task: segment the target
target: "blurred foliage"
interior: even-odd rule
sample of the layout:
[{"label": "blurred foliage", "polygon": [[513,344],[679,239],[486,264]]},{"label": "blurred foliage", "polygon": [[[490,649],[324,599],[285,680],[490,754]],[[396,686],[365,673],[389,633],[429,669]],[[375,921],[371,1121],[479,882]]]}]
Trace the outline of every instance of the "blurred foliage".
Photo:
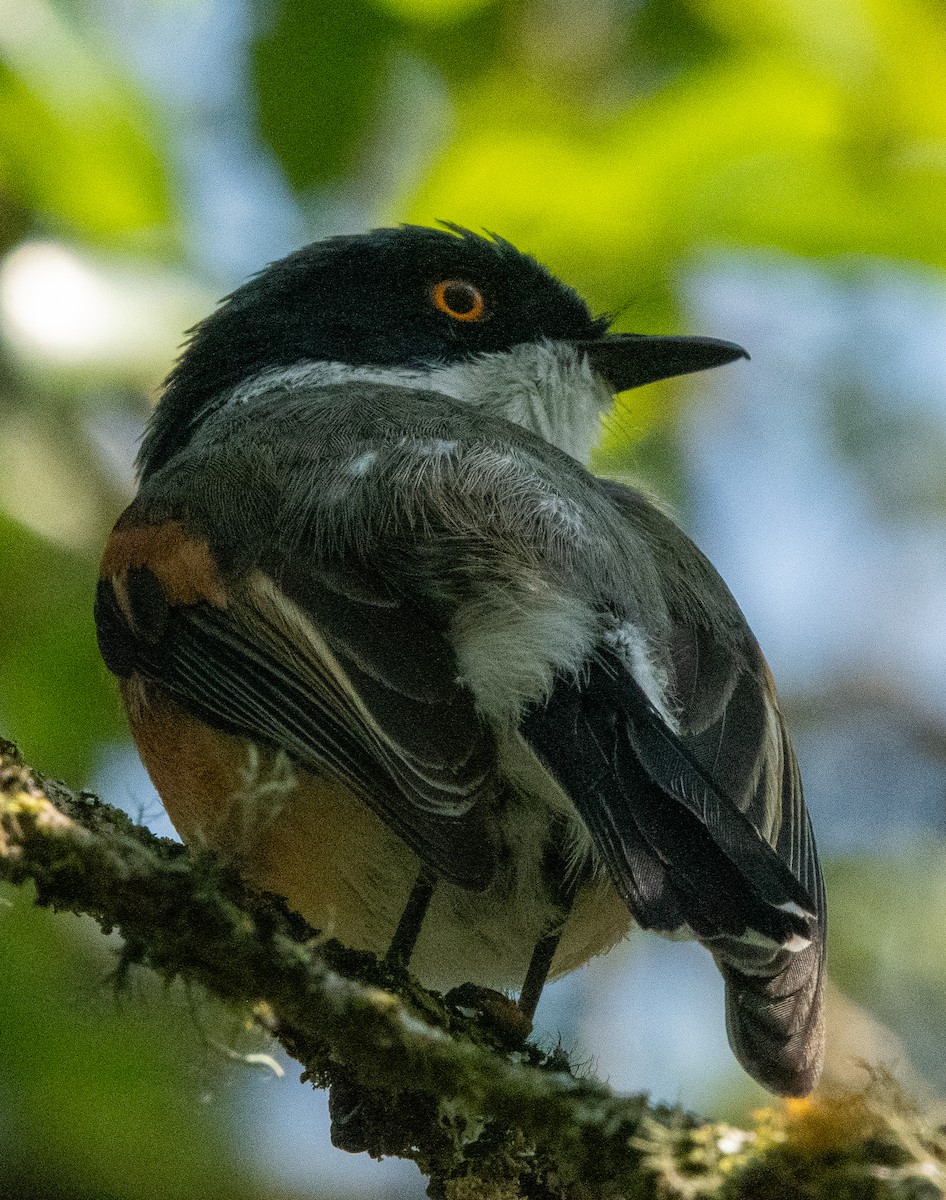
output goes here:
[{"label": "blurred foliage", "polygon": [[125,988],[120,995],[108,978],[115,966],[90,922],[32,908],[30,890],[1,887],[0,898],[0,1195],[9,1196],[10,1179],[22,1179],[51,1197],[67,1186],[79,1195],[106,1200],[154,1195],[174,1200],[196,1196],[235,1198],[247,1194],[239,1177],[244,1170],[225,1131],[233,1119],[232,1103],[201,1104],[201,1077],[194,1069],[209,1053],[180,993],[162,992],[155,986]]},{"label": "blurred foliage", "polygon": [[[533,252],[590,298],[596,309],[618,313],[618,327],[664,329],[674,325],[680,274],[695,258],[722,247],[778,247],[809,256],[886,255],[942,266],[946,258],[946,24],[941,6],[916,0],[832,4],[821,10],[799,0],[603,2],[389,3],[367,0],[338,9],[281,0],[255,51],[262,132],[300,192],[350,171],[369,170],[380,123],[393,136],[424,110],[421,96],[407,94],[397,114],[383,108],[398,64],[406,55],[427,62],[448,92],[452,133],[378,205],[381,219],[430,223],[442,218],[497,231]],[[667,384],[633,397],[634,433],[652,432],[680,387]],[[626,447],[627,423],[619,423],[605,445],[610,465]],[[336,86],[341,63],[352,63],[352,90]],[[329,138],[306,136],[315,127]],[[335,134],[341,151],[328,149]]]},{"label": "blurred foliage", "polygon": [[3,664],[3,717],[39,760],[51,762],[65,778],[81,778],[88,771],[94,747],[103,737],[115,737],[124,727],[111,679],[100,663],[89,611],[89,597],[94,591],[96,573],[89,555],[80,556],[59,548],[0,514],[0,544],[3,556],[3,587],[0,593],[0,654]]},{"label": "blurred foliage", "polygon": [[877,1017],[893,1026],[910,1045],[921,1072],[941,1086],[946,1076],[946,1040],[944,1036],[944,975],[946,971],[946,855],[943,847],[926,847],[911,854],[840,861],[830,864],[827,876],[836,928],[842,933],[831,942],[831,968],[833,980],[856,1000],[869,1005]]},{"label": "blurred foliage", "polygon": [[[0,264],[0,726],[38,766],[82,784],[122,727],[113,690],[92,643],[91,602],[98,548],[129,490],[128,470],[159,360],[170,366],[183,328],[238,279],[206,279],[197,236],[223,239],[247,195],[226,195],[216,163],[239,143],[251,162],[274,164],[286,195],[257,196],[251,219],[265,229],[278,199],[315,235],[369,223],[447,219],[498,232],[538,256],[626,329],[677,329],[683,288],[693,269],[727,250],[773,249],[820,260],[841,274],[860,255],[887,257],[940,270],[946,265],[946,7],[937,0],[491,0],[257,0],[248,6],[198,0],[141,0],[130,23],[118,0],[0,0],[0,252],[20,251]],[[176,1067],[162,1040],[72,1002],[90,975],[87,945],[19,904],[11,916],[0,910],[0,1145],[44,1154],[22,1132],[46,1126],[41,1098],[69,1110],[54,1135],[60,1187],[126,1195],[212,1194],[206,1181],[231,1179],[225,1134],[201,1134],[180,1115]],[[944,969],[937,934],[898,935],[906,889],[939,888],[937,864],[917,859],[892,878],[881,860],[837,867],[832,957],[840,982],[897,1021],[903,1009],[880,996],[878,944],[891,950],[930,1015],[923,1028],[942,1038]],[[636,470],[674,494],[681,487],[674,436],[675,415],[699,385],[687,381],[650,387],[623,399],[599,460],[612,471]],[[913,438],[934,435],[890,428],[865,398],[838,387],[836,443],[866,475],[885,470],[890,503],[900,503]],[[63,250],[63,269],[39,287],[37,238]],[[176,20],[191,39],[189,51],[155,43]],[[924,505],[942,513],[943,481],[923,476]],[[889,924],[879,943],[861,916],[880,905]],[[112,299],[82,299],[91,276]],[[71,339],[92,348],[76,366]],[[131,316],[117,351],[118,312]],[[223,43],[235,46],[231,60],[209,52]],[[196,218],[208,195],[214,220]],[[697,330],[738,339],[738,329]]]},{"label": "blurred foliage", "polygon": [[105,44],[85,37],[75,23],[70,5],[59,7],[44,0],[6,0],[0,10],[0,170],[9,193],[40,223],[70,230],[71,235],[115,245],[136,243],[154,250],[173,246],[176,240],[175,204],[171,192],[169,163],[157,117],[125,74],[116,66]]},{"label": "blurred foliage", "polygon": [[256,43],[253,66],[261,133],[279,157],[291,186],[301,190],[347,174],[354,168],[368,130],[377,116],[387,77],[387,55],[392,23],[381,10],[368,3],[335,5],[282,4],[272,26]]}]

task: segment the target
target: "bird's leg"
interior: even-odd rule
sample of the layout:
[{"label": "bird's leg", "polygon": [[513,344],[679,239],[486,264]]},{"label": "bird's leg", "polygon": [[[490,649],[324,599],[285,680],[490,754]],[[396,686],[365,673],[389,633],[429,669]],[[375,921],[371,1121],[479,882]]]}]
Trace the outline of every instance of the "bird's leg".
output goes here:
[{"label": "bird's leg", "polygon": [[[371,1147],[370,1131],[374,1118],[365,1116],[372,1104],[373,1096],[361,1086],[346,1080],[336,1080],[331,1086],[329,1096],[329,1110],[331,1118],[331,1138],[334,1146],[352,1153],[362,1153]],[[390,970],[399,971],[407,968],[432,897],[434,882],[422,868],[413,887],[384,959],[384,963]]]},{"label": "bird's leg", "polygon": [[416,944],[433,894],[434,882],[422,867],[401,916],[384,960],[388,967],[398,969],[406,969]]},{"label": "bird's leg", "polygon": [[520,995],[518,1005],[521,1013],[531,1021],[542,993],[561,935],[561,928],[541,938],[534,949]]},{"label": "bird's leg", "polygon": [[559,841],[556,837],[548,847],[545,855],[544,870],[560,914],[553,931],[544,935],[535,946],[521,991],[518,1006],[522,1014],[531,1022],[543,990],[569,913],[578,889],[579,877],[569,870]]},{"label": "bird's leg", "polygon": [[[368,1131],[372,1128],[372,1118],[366,1116],[372,1104],[372,1095],[361,1086],[345,1080],[336,1080],[331,1086],[329,1096],[329,1110],[331,1118],[331,1138],[334,1146],[352,1153],[360,1153],[369,1149],[371,1141]],[[384,959],[384,965],[393,971],[401,971],[407,968],[432,897],[434,882],[422,868],[413,887]]]}]

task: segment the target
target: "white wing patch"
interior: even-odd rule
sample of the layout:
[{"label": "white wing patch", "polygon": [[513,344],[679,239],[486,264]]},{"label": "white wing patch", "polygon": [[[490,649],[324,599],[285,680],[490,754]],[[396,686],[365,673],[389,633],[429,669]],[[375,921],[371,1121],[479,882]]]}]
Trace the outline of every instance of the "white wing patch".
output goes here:
[{"label": "white wing patch", "polygon": [[414,452],[425,457],[438,458],[451,455],[458,447],[458,443],[454,440],[438,438],[402,438],[400,444],[409,446]]},{"label": "white wing patch", "polygon": [[370,449],[359,454],[349,461],[346,468],[349,474],[357,478],[365,477],[372,468],[378,457],[378,450]]},{"label": "white wing patch", "polygon": [[535,501],[535,510],[544,521],[563,536],[575,538],[582,534],[585,528],[585,523],[579,506],[563,496],[551,493],[537,497]]},{"label": "white wing patch", "polygon": [[644,633],[630,621],[625,621],[606,630],[603,637],[604,642],[616,652],[647,698],[673,732],[678,733],[679,727],[676,715],[668,702],[669,681],[666,669],[655,660],[651,647]]},{"label": "white wing patch", "polygon": [[501,725],[517,723],[524,706],[548,696],[558,673],[577,675],[593,646],[597,630],[597,616],[586,602],[558,591],[543,582],[535,580],[520,587],[497,588],[481,600],[463,605],[454,616],[451,631],[459,668],[459,679],[473,691],[479,711],[487,718]]}]

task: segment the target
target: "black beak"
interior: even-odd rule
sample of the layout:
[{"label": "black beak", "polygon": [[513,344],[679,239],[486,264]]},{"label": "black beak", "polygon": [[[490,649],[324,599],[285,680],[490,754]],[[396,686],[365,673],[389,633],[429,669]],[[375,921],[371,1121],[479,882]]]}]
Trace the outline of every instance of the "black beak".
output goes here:
[{"label": "black beak", "polygon": [[747,351],[735,343],[707,337],[661,336],[630,334],[608,334],[599,339],[578,340],[575,344],[586,353],[593,369],[604,377],[616,393],[663,379],[721,366],[740,358],[750,359]]}]

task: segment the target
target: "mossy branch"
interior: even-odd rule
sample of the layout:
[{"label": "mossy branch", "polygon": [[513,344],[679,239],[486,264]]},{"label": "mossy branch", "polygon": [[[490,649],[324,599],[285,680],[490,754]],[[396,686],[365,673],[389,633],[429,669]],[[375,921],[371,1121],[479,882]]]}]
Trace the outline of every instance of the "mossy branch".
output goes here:
[{"label": "mossy branch", "polygon": [[577,1077],[560,1051],[549,1055],[530,1043],[510,1044],[509,1025],[482,1012],[472,1016],[462,994],[443,998],[404,976],[393,977],[377,959],[320,939],[276,899],[255,894],[212,859],[160,839],[88,793],[76,794],[24,767],[13,745],[0,742],[0,878],[16,883],[34,882],[37,904],[89,915],[124,938],[123,961],[198,983],[223,1001],[252,1007],[258,1020],[302,1065],[308,1080],[333,1089],[339,1139],[352,1148],[413,1158],[431,1180],[430,1195],[448,1200],[496,1200],[657,1196],[782,1197],[904,1197],[946,1195],[946,1137],[882,1080],[858,1096],[767,1110],[752,1130],[737,1130],[632,1097],[620,1097],[592,1078]]}]

